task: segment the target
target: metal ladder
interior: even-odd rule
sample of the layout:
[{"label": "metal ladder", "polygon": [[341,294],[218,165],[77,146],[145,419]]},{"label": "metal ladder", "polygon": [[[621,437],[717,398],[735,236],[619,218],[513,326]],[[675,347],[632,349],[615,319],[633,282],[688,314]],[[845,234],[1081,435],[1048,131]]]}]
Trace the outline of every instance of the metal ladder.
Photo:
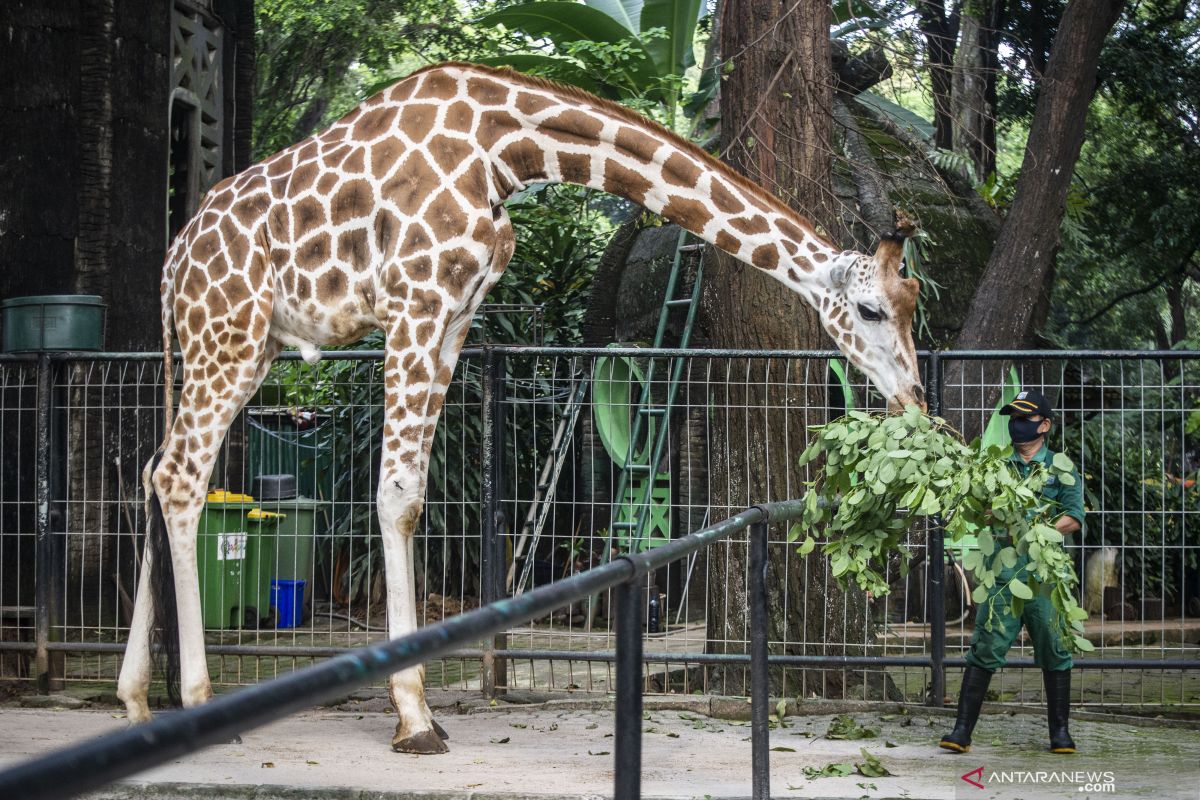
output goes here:
[{"label": "metal ladder", "polygon": [[[602,561],[608,560],[616,530],[626,531],[626,540],[636,547],[645,536],[650,515],[655,474],[664,454],[669,437],[668,415],[676,400],[684,366],[684,359],[677,357],[669,360],[666,400],[660,405],[654,403],[652,395],[657,359],[651,358],[644,373],[645,380],[631,427],[628,452],[613,494],[612,519]],[[698,260],[692,289],[685,297],[675,298],[680,288],[685,254],[702,253],[704,246],[702,242],[688,242],[693,238],[689,232],[681,229],[670,272],[653,344],[656,349],[664,346],[670,314],[674,309],[686,307],[686,316],[677,347],[682,349],[688,346],[695,321],[702,284],[704,266],[702,257]],[[643,451],[642,439],[649,436],[647,420],[652,417],[657,418],[649,460],[643,464],[634,464],[635,454]],[[646,479],[631,505],[625,502],[625,496],[636,474],[644,474]],[[621,520],[622,515],[633,518]]]},{"label": "metal ladder", "polygon": [[[514,548],[506,579],[506,590],[516,595],[522,594],[532,574],[535,553],[552,506],[553,496],[572,441],[578,418],[591,382],[588,375],[583,371],[573,375],[567,406],[560,413],[550,451],[540,473],[534,495]],[[531,555],[523,560],[520,579],[514,583],[517,564],[527,552]]]}]

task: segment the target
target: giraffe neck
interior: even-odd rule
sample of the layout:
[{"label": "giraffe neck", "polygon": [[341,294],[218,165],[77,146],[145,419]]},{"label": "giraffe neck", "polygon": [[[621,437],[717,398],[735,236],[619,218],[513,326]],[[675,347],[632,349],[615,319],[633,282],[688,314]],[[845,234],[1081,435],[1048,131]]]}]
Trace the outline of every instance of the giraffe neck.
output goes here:
[{"label": "giraffe neck", "polygon": [[839,253],[813,230],[811,223],[774,196],[689,142],[627,109],[585,93],[507,71],[492,70],[472,65],[457,65],[465,74],[458,75],[470,97],[503,102],[503,108],[481,110],[478,137],[492,161],[502,198],[533,182],[562,182],[580,184],[617,195],[640,204],[743,261],[756,266],[812,300],[821,284],[817,279]]}]

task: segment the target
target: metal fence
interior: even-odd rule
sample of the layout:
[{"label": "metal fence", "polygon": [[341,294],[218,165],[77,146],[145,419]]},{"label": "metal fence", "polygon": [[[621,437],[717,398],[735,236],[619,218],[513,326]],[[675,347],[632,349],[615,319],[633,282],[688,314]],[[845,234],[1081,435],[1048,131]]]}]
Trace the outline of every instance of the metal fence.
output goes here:
[{"label": "metal fence", "polygon": [[[859,377],[841,381],[836,353],[629,350],[489,347],[464,351],[437,433],[418,550],[418,620],[425,625],[503,596],[553,583],[612,557],[694,531],[752,504],[802,496],[809,473],[796,465],[808,428],[854,407],[883,407]],[[1088,706],[1200,707],[1200,549],[1196,478],[1200,446],[1200,353],[924,353],[929,402],[969,436],[984,428],[1006,383],[1043,390],[1062,411],[1051,444],[1073,456],[1085,478],[1088,521],[1070,544],[1081,579],[1080,597],[1095,610],[1086,628],[1106,669],[1081,671],[1073,699]],[[97,682],[98,693],[115,680],[128,621],[142,520],[141,468],[159,442],[161,358],[153,353],[0,358],[0,677]],[[317,365],[282,359],[231,431],[212,485],[233,492],[254,492],[258,474],[295,473],[301,494],[315,502],[255,502],[285,514],[259,567],[262,577],[302,577],[307,589],[301,624],[282,629],[269,601],[238,599],[224,619],[205,621],[214,683],[249,684],[386,636],[382,560],[373,508],[383,385],[378,352],[335,352]],[[892,593],[876,599],[839,591],[824,557],[796,555],[783,526],[773,526],[768,551],[775,612],[769,626],[773,654],[877,657],[891,665],[779,668],[775,688],[784,695],[941,702],[943,658],[953,678],[974,623],[968,593],[953,551],[941,558],[940,538],[923,529],[910,532],[915,568],[905,577],[891,565]],[[653,572],[643,592],[648,690],[746,694],[744,666],[701,664],[698,655],[747,652],[747,541],[738,534],[687,561]],[[616,684],[611,659],[595,655],[614,647],[606,597],[602,596],[506,632],[484,651],[464,651],[429,665],[427,683],[447,689],[609,691]],[[1040,702],[1041,682],[1027,670],[1013,669],[993,683],[1002,702]],[[1015,665],[1027,662],[1032,652],[1023,639],[1010,655]]]}]

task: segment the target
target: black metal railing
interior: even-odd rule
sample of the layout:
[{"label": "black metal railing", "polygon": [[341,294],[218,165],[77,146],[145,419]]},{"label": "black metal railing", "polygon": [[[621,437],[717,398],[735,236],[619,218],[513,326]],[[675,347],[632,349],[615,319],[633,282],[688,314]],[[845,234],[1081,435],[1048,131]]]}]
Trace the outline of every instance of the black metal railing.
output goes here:
[{"label": "black metal railing", "polygon": [[797,519],[804,507],[798,500],[752,507],[718,524],[645,552],[617,557],[612,562],[513,598],[501,599],[397,639],[361,648],[268,682],[216,697],[204,705],[161,716],[150,722],[61,750],[0,773],[0,796],[42,800],[73,797],[212,744],[230,741],[233,737],[397,671],[449,653],[468,643],[478,641],[597,593],[614,589],[617,633],[616,645],[617,683],[615,711],[614,797],[633,800],[640,797],[643,675],[642,629],[638,580],[651,571],[691,555],[748,527],[750,531],[750,595],[753,631],[749,658],[752,676],[752,777],[754,798],[769,798],[768,742],[769,688],[767,640],[766,543],[769,523]]}]

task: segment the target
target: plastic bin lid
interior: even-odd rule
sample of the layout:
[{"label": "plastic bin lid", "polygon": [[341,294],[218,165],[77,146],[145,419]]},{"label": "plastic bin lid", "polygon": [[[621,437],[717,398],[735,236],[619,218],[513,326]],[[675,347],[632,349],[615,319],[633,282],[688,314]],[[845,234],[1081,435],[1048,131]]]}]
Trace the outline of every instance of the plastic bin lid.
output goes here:
[{"label": "plastic bin lid", "polygon": [[265,511],[259,508],[254,508],[247,513],[247,518],[253,521],[258,521],[266,519],[280,518],[284,518],[288,515],[282,513]]},{"label": "plastic bin lid", "polygon": [[223,489],[218,489],[208,493],[206,497],[207,502],[214,503],[250,503],[254,501],[252,495],[229,492]]},{"label": "plastic bin lid", "polygon": [[252,481],[252,485],[260,500],[287,500],[297,497],[297,484],[295,476],[290,474],[270,474],[256,476]]},{"label": "plastic bin lid", "polygon": [[36,305],[75,305],[104,307],[103,298],[98,295],[41,295],[37,296],[29,296],[8,298],[0,301],[0,308],[12,308]]}]

